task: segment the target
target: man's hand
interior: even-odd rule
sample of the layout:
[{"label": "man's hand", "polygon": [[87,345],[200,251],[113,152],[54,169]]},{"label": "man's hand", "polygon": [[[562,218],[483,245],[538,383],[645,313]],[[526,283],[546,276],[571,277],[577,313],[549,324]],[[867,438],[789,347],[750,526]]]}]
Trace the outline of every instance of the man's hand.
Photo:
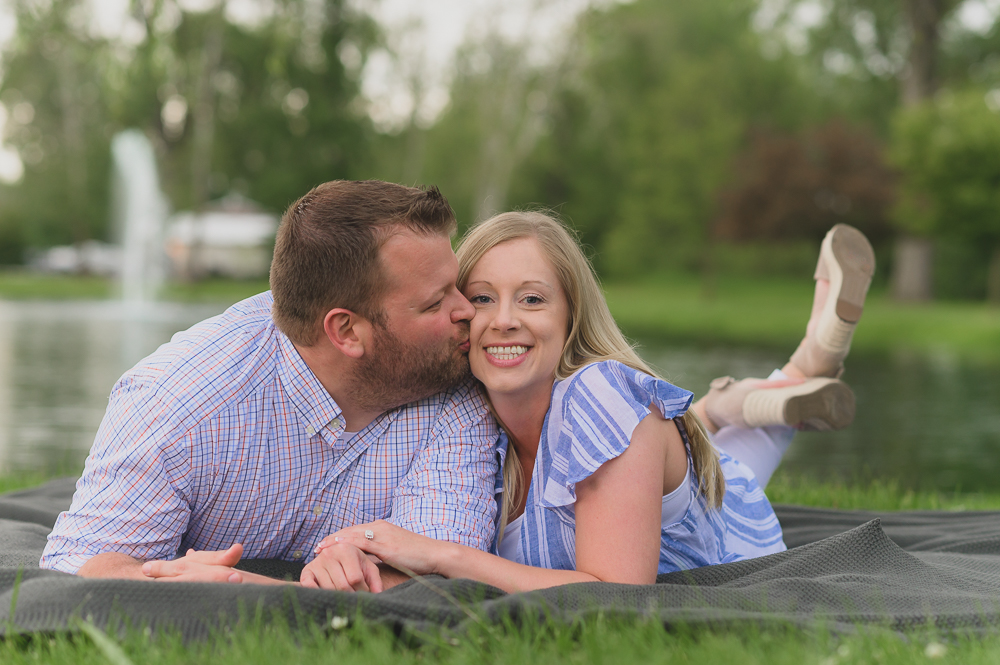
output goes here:
[{"label": "man's hand", "polygon": [[159,581],[214,582],[243,583],[250,575],[232,568],[239,562],[243,552],[242,544],[234,544],[226,551],[202,551],[188,550],[185,556],[169,561],[148,561],[142,565],[142,573],[147,577]]},{"label": "man's hand", "polygon": [[334,544],[319,551],[315,559],[305,566],[300,577],[301,584],[305,587],[349,591],[370,591],[378,594],[384,589],[378,566],[363,552],[358,548],[348,544]]}]

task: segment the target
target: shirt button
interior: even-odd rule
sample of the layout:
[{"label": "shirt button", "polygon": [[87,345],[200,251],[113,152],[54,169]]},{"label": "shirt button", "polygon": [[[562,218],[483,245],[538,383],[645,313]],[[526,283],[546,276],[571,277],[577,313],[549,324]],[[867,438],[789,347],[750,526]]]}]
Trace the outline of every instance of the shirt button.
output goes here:
[{"label": "shirt button", "polygon": [[335,429],[341,426],[341,420],[338,418],[334,418],[329,424],[332,429]]},{"label": "shirt button", "polygon": [[310,436],[314,435],[316,431],[315,428],[310,425],[311,426],[307,426],[306,430],[307,432]]},{"label": "shirt button", "polygon": [[313,509],[313,514],[318,517],[322,514],[323,510],[321,506],[317,504]]},{"label": "shirt button", "polygon": [[293,557],[294,559],[298,559],[302,558],[303,553],[302,550],[297,550],[293,552]]}]

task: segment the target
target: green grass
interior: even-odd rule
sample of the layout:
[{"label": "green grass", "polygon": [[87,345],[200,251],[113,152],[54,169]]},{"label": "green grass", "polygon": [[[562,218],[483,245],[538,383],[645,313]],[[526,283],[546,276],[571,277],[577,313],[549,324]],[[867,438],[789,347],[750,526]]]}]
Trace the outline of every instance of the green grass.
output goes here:
[{"label": "green grass", "polygon": [[198,282],[188,283],[172,282],[165,285],[161,298],[165,300],[196,303],[216,303],[231,304],[270,289],[267,278],[252,280],[236,280],[212,278]]},{"label": "green grass", "polygon": [[72,665],[94,663],[134,663],[138,665],[289,663],[345,665],[401,665],[426,663],[490,665],[497,662],[529,665],[608,663],[737,663],[748,665],[795,665],[904,664],[930,662],[994,663],[1000,658],[1000,636],[940,638],[927,629],[904,636],[883,630],[860,630],[858,634],[837,636],[818,630],[737,628],[733,629],[664,629],[662,625],[640,619],[632,621],[598,618],[567,625],[547,624],[517,628],[507,627],[487,631],[477,627],[462,635],[428,635],[421,641],[401,641],[379,627],[359,625],[332,632],[316,626],[293,630],[279,622],[242,626],[204,641],[185,645],[173,636],[152,636],[137,630],[109,645],[99,636],[56,637],[40,636],[32,640],[0,642],[0,662],[10,665],[45,663]]},{"label": "green grass", "polygon": [[787,474],[779,470],[767,485],[766,494],[771,502],[848,510],[900,511],[907,510],[944,510],[955,511],[1000,510],[1000,494],[923,491],[902,488],[897,480],[884,480],[876,479],[846,483],[839,481],[818,482],[809,478]]},{"label": "green grass", "polygon": [[[721,278],[710,293],[700,281],[690,276],[661,277],[640,283],[606,285],[606,294],[613,314],[626,333],[635,338],[661,341],[774,347],[793,350],[803,335],[811,306],[813,285],[809,280],[746,278]],[[949,355],[966,361],[1000,363],[1000,307],[971,302],[940,302],[909,304],[894,302],[883,292],[875,291],[868,298],[863,319],[856,330],[852,350],[864,353],[909,353],[923,355]]]},{"label": "green grass", "polygon": [[41,274],[19,270],[1,270],[0,275],[0,299],[13,300],[95,300],[111,298],[113,286],[110,281],[102,277],[55,275]]},{"label": "green grass", "polygon": [[39,485],[53,477],[39,472],[24,472],[26,473],[0,475],[0,494],[15,491],[32,487]]},{"label": "green grass", "polygon": [[[115,297],[117,287],[113,281],[103,277],[41,274],[22,270],[0,270],[0,300],[101,300]],[[171,282],[165,284],[160,296],[163,300],[181,302],[230,304],[269,289],[267,279],[243,280],[221,279],[212,278],[193,283]]]}]

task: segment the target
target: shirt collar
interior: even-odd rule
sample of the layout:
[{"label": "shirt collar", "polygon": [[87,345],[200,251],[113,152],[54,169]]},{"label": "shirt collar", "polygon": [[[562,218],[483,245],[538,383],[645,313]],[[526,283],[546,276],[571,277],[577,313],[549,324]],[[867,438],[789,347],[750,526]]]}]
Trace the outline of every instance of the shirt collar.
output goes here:
[{"label": "shirt collar", "polygon": [[311,436],[317,433],[329,425],[331,432],[338,436],[344,429],[344,421],[341,409],[305,362],[288,337],[276,328],[275,332],[278,338],[280,359],[279,366],[279,377],[284,391],[290,403],[299,416],[306,435]]}]

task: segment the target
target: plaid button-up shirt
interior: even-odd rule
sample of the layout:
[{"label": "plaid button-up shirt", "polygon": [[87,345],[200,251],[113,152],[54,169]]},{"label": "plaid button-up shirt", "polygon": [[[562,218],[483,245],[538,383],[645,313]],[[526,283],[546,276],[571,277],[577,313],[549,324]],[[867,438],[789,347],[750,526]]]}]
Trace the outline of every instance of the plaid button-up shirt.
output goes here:
[{"label": "plaid button-up shirt", "polygon": [[90,557],[113,550],[143,560],[173,558],[187,549],[218,550],[243,543],[245,557],[308,561],[318,540],[343,527],[382,518],[422,535],[488,550],[494,543],[496,507],[494,496],[498,430],[479,391],[470,383],[385,413],[345,442],[342,412],[288,340],[272,323],[270,292],[234,305],[222,314],[182,332],[127,373],[117,383],[69,511],[59,515],[39,566],[74,573]]}]

